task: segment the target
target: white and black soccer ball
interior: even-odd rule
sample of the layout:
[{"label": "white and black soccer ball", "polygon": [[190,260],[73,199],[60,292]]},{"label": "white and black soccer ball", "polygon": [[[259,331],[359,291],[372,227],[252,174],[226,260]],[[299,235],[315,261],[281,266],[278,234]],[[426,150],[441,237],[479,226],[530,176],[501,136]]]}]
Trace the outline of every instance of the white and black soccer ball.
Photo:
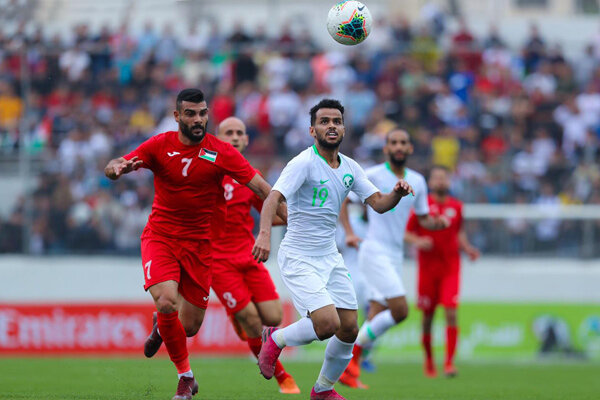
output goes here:
[{"label": "white and black soccer ball", "polygon": [[341,1],[334,5],[329,12],[327,20],[327,29],[332,38],[339,43],[346,45],[355,45],[364,41],[371,31],[372,21],[372,17],[366,5],[358,1],[347,1]]}]

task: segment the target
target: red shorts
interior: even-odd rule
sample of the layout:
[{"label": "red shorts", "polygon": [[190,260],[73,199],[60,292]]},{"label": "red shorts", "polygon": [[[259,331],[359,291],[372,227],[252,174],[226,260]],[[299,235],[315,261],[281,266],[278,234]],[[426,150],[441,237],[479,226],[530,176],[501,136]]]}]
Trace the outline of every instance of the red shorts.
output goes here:
[{"label": "red shorts", "polygon": [[212,287],[223,305],[225,306],[227,313],[231,315],[235,314],[247,306],[251,301],[257,303],[279,299],[275,286],[268,271],[264,265],[255,261],[252,257],[245,259],[215,259],[213,263],[213,272]]},{"label": "red shorts", "polygon": [[446,308],[456,308],[458,304],[460,272],[432,272],[424,271],[420,267],[418,279],[418,307],[426,312],[432,312],[439,303]]},{"label": "red shorts", "polygon": [[179,283],[178,290],[184,299],[196,306],[203,309],[207,308],[210,290],[211,276],[212,251],[209,240],[176,240],[144,231],[141,241],[141,249],[142,263],[144,270],[145,290],[156,284],[171,280]]}]

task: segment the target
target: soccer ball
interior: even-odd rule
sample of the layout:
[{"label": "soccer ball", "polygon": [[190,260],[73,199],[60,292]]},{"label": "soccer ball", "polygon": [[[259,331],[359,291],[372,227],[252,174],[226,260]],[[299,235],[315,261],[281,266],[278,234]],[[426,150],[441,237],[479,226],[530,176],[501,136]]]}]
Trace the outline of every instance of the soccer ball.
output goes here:
[{"label": "soccer ball", "polygon": [[360,43],[365,40],[371,31],[372,19],[371,15],[367,7],[362,3],[358,1],[341,1],[332,7],[328,14],[327,23],[327,29],[332,38],[339,43],[346,45],[355,45]]}]

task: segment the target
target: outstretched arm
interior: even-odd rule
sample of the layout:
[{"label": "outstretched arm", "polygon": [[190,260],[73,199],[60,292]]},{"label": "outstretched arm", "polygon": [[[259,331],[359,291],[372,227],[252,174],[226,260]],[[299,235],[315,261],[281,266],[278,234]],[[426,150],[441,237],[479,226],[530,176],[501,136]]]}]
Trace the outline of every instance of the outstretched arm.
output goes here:
[{"label": "outstretched arm", "polygon": [[424,236],[418,236],[417,234],[407,231],[406,231],[404,235],[404,241],[414,246],[418,249],[423,250],[429,250],[433,247],[433,243],[430,237]]},{"label": "outstretched arm", "polygon": [[143,162],[141,159],[140,161],[136,155],[129,160],[127,160],[123,157],[111,160],[107,165],[104,170],[105,175],[112,180],[117,180],[121,176],[130,172],[138,169],[142,166]]},{"label": "outstretched arm", "polygon": [[390,210],[397,205],[401,198],[411,194],[414,196],[414,192],[411,186],[404,180],[400,179],[396,184],[394,188],[390,193],[384,194],[377,192],[368,197],[365,202],[377,212],[381,214]]},{"label": "outstretched arm", "polygon": [[270,250],[271,228],[276,211],[283,203],[285,197],[278,191],[273,189],[267,197],[264,203],[260,217],[260,222],[259,233],[256,239],[252,252],[254,258],[260,262],[266,261],[269,258]]},{"label": "outstretched arm", "polygon": [[446,217],[441,215],[433,216],[430,214],[426,214],[422,215],[417,216],[419,224],[424,228],[430,230],[439,230],[444,229],[450,226],[450,222]]},{"label": "outstretched arm", "polygon": [[459,243],[460,247],[467,255],[471,261],[477,260],[480,256],[480,252],[476,247],[472,246],[468,239],[468,238],[464,229],[461,229],[459,233]]},{"label": "outstretched arm", "polygon": [[[261,200],[265,200],[271,192],[271,187],[258,172],[247,184],[247,187],[253,191]],[[276,225],[287,224],[287,207],[285,202],[281,202],[278,206],[276,212],[279,218],[274,221]],[[264,204],[263,209],[264,211]],[[262,214],[261,217],[262,220]]]},{"label": "outstretched arm", "polygon": [[361,240],[354,232],[350,222],[348,209],[348,205],[350,201],[347,197],[342,203],[339,216],[339,220],[345,232],[345,241],[347,246],[352,247],[358,249]]}]

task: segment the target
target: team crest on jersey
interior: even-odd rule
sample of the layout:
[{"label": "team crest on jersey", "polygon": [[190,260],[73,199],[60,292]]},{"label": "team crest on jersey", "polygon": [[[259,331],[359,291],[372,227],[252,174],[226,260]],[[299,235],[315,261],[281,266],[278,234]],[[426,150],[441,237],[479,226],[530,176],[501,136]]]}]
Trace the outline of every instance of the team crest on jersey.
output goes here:
[{"label": "team crest on jersey", "polygon": [[214,151],[208,150],[204,148],[202,148],[199,153],[198,157],[209,161],[214,163],[216,160],[218,153]]},{"label": "team crest on jersey", "polygon": [[345,174],[343,177],[343,183],[346,188],[350,188],[352,185],[354,181],[354,179],[353,175],[349,174]]},{"label": "team crest on jersey", "polygon": [[445,215],[449,218],[454,218],[457,214],[456,210],[453,208],[447,208],[444,212]]}]

